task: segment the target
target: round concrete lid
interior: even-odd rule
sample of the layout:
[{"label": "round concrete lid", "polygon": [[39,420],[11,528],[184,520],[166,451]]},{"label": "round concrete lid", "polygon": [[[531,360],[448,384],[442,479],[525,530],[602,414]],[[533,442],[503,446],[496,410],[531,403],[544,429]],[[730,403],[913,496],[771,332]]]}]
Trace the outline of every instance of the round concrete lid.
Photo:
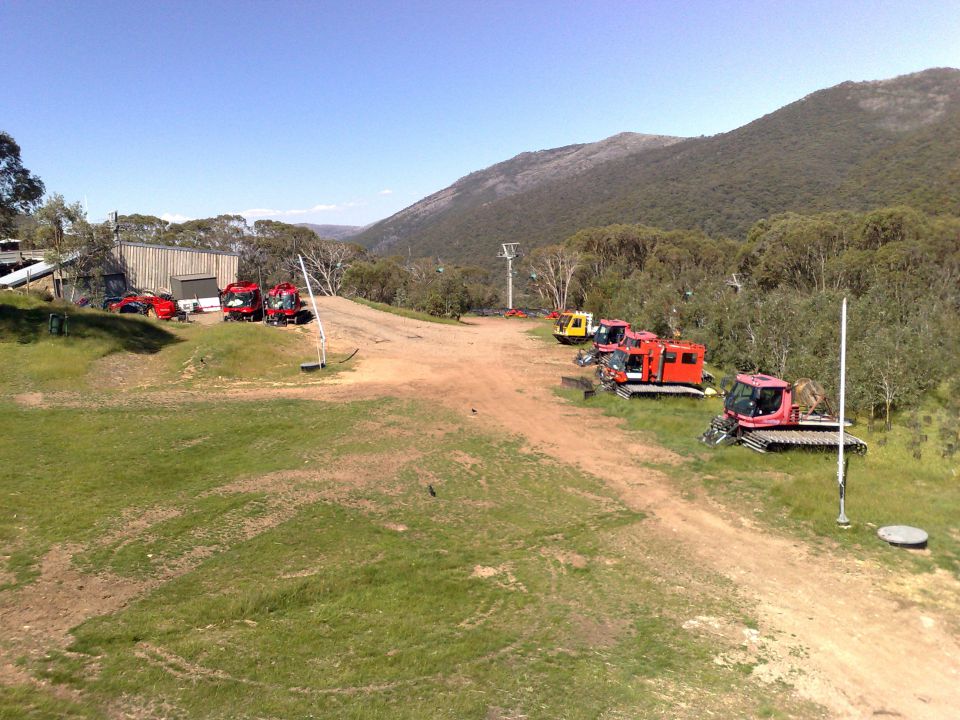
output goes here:
[{"label": "round concrete lid", "polygon": [[880,527],[877,534],[883,540],[893,545],[905,547],[925,547],[928,540],[928,533],[922,529],[910,526],[900,525]]}]

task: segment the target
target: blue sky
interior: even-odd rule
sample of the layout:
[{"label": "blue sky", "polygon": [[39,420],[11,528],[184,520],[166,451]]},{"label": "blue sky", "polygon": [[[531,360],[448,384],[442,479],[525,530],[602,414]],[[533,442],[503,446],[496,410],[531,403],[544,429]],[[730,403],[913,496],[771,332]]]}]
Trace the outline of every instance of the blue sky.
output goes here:
[{"label": "blue sky", "polygon": [[0,66],[3,80],[0,126],[20,143],[24,164],[69,201],[86,200],[91,220],[102,220],[111,209],[185,219],[240,212],[251,219],[360,225],[382,219],[466,175],[522,152],[598,140],[623,131],[689,136],[727,132],[816,90],[843,82],[882,79],[937,66],[960,67],[960,2],[753,1],[735,2],[467,2],[463,1],[191,2],[59,2],[0,0]]}]

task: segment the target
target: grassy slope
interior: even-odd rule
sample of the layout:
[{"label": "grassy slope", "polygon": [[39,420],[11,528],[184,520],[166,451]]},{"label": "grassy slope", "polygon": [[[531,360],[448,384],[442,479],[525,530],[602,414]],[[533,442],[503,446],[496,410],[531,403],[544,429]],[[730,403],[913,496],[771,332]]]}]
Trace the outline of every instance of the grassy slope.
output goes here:
[{"label": "grassy slope", "polygon": [[412,319],[443,324],[457,324],[460,322],[453,318],[432,316],[426,313],[406,308],[397,307],[383,303],[376,302],[357,297],[349,298],[354,302],[388,313]]},{"label": "grassy slope", "polygon": [[[168,717],[616,717],[702,717],[707,710],[724,717],[815,717],[817,710],[794,703],[785,687],[758,685],[747,676],[756,657],[720,664],[712,659],[737,651],[728,640],[683,629],[683,622],[696,615],[733,616],[749,626],[749,608],[737,607],[721,578],[697,576],[647,532],[643,517],[624,508],[598,480],[524,451],[515,443],[485,436],[431,407],[389,401],[338,405],[277,400],[149,405],[146,397],[134,407],[27,408],[6,404],[0,413],[0,495],[10,501],[0,519],[7,574],[20,586],[35,578],[39,558],[54,544],[79,543],[78,567],[146,583],[169,579],[117,613],[92,619],[75,629],[72,649],[21,661],[23,669],[51,684],[0,686],[0,717],[100,717],[109,711]],[[178,362],[190,342],[212,342],[211,356],[231,356],[216,340],[220,328],[195,328],[184,343],[159,350],[159,365]],[[79,361],[90,354],[80,343],[53,347]],[[434,499],[423,490],[428,481],[438,489]],[[7,380],[0,395],[17,394]]]},{"label": "grassy slope", "polygon": [[[302,378],[299,367],[301,362],[316,361],[313,325],[278,329],[250,323],[184,324],[154,321],[136,315],[116,315],[43,301],[11,292],[5,292],[0,295],[0,396],[8,389],[21,393],[39,391],[126,390],[121,386],[110,388],[95,371],[97,362],[109,356],[126,356],[126,362],[150,363],[145,380],[158,387],[171,383],[205,386],[217,381],[296,381]],[[63,337],[51,336],[47,330],[50,312],[67,313],[69,334]],[[324,377],[349,368],[339,365],[340,356],[330,354]]]},{"label": "grassy slope", "polygon": [[[853,523],[849,529],[840,529],[835,522],[838,514],[837,461],[835,453],[791,452],[760,455],[739,446],[711,449],[699,444],[698,437],[706,428],[710,417],[723,411],[720,400],[627,401],[607,393],[587,402],[611,415],[625,418],[630,428],[653,433],[660,443],[686,456],[687,462],[671,472],[678,478],[703,478],[706,488],[736,503],[740,510],[774,526],[786,529],[808,539],[831,539],[859,555],[865,552],[927,572],[935,565],[960,576],[960,540],[955,531],[960,496],[955,459],[941,457],[935,431],[931,430],[920,460],[915,460],[908,444],[911,433],[901,426],[888,433],[859,426],[852,431],[869,444],[867,456],[851,456],[848,464],[846,510]],[[924,527],[932,537],[929,554],[913,554],[895,550],[876,539],[877,527],[896,524]],[[949,422],[946,412],[939,414],[936,422]]]}]

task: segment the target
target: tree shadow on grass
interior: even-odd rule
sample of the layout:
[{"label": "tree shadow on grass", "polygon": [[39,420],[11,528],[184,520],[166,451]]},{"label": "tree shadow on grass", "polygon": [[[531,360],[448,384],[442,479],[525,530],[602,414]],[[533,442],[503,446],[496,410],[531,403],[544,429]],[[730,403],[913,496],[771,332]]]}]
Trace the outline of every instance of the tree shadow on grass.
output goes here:
[{"label": "tree shadow on grass", "polygon": [[96,311],[82,310],[68,305],[50,304],[26,308],[0,303],[0,342],[13,342],[28,344],[55,338],[50,335],[50,317],[52,313],[67,316],[66,332],[69,337],[76,339],[97,339],[112,345],[112,349],[138,353],[154,353],[166,346],[181,341],[176,335],[144,318],[128,315],[114,315]]}]

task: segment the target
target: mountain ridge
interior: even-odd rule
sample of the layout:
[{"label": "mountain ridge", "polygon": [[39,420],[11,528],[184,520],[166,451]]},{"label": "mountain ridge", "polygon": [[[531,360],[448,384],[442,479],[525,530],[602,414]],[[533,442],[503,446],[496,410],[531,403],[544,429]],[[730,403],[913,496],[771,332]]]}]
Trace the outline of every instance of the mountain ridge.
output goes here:
[{"label": "mountain ridge", "polygon": [[[381,253],[402,242],[416,255],[441,255],[452,260],[490,265],[500,242],[521,241],[528,248],[559,241],[584,227],[617,223],[640,223],[669,228],[697,228],[716,236],[742,237],[756,220],[779,212],[862,211],[884,204],[910,203],[925,211],[960,213],[960,69],[935,68],[894,78],[862,82],[849,81],[817,91],[731,131],[708,137],[676,139],[597,160],[572,172],[540,177],[540,181],[495,198],[477,184],[492,179],[506,165],[519,176],[525,163],[539,158],[527,152],[473,174],[372,226],[353,239]],[[465,189],[483,200],[455,207],[449,201],[442,212],[416,213],[429,202]],[[608,140],[538,152],[540,161],[573,147],[602,146]]]}]

